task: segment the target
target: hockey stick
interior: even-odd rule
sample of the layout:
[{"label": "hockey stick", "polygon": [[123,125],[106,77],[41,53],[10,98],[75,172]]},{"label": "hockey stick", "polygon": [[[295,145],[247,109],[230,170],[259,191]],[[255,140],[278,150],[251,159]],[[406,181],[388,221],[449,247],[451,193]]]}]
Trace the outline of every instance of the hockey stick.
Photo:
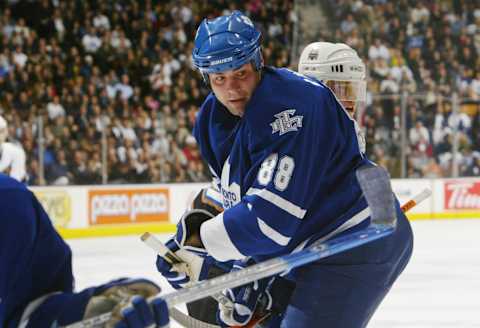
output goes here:
[{"label": "hockey stick", "polygon": [[[350,249],[373,241],[391,234],[394,228],[392,227],[368,227],[367,229],[322,242],[313,244],[307,248],[299,252],[282,256],[256,264],[236,272],[231,272],[221,276],[199,282],[191,286],[162,296],[158,295],[153,298],[148,298],[151,303],[156,297],[160,297],[164,299],[170,309],[177,305],[198,300],[219,292],[226,289],[241,286],[256,280],[275,275],[280,273]],[[84,320],[80,322],[63,327],[65,328],[101,328],[111,318],[111,313],[106,313],[99,316]]]},{"label": "hockey stick", "polygon": [[[220,326],[209,324],[188,315],[180,311],[173,307],[170,310],[170,315],[172,318],[183,326],[189,328],[219,328]],[[168,259],[174,257],[177,261],[182,259],[177,259],[175,254],[170,251],[164,244],[153,235],[147,232],[141,236],[141,240],[160,255]],[[400,209],[404,212],[408,212],[412,208],[429,197],[431,194],[431,189],[425,188],[424,190],[402,205]],[[250,328],[254,327],[268,316],[264,314],[260,317],[254,318],[246,325],[243,327]],[[212,296],[218,301],[216,296],[220,294],[222,303],[225,297],[221,292]]]},{"label": "hockey stick", "polygon": [[429,197],[430,197],[432,193],[430,189],[426,187],[423,191],[418,194],[401,206],[402,211],[405,212],[409,211],[412,208]]},{"label": "hockey stick", "polygon": [[[182,249],[174,253],[159,240],[153,235],[148,232],[146,232],[140,237],[143,242],[172,265],[177,268],[179,272],[184,272],[189,275],[190,270],[187,260],[186,262],[182,256]],[[233,306],[233,302],[220,292],[215,294],[211,295],[216,301],[226,306]],[[194,256],[194,254],[190,254],[190,258]],[[199,260],[203,260],[198,256]]]},{"label": "hockey stick", "polygon": [[[256,264],[239,271],[233,272],[208,280],[198,282],[191,286],[162,296],[158,295],[149,299],[150,302],[159,297],[165,300],[170,309],[176,305],[194,301],[211,295],[220,292],[225,289],[241,286],[256,280],[275,275],[318,260],[371,242],[389,235],[394,231],[396,222],[396,214],[393,195],[388,174],[382,167],[370,166],[357,170],[357,177],[371,211],[371,222],[370,226],[360,231],[326,240],[320,239],[301,251],[282,256]],[[109,312],[97,317],[92,318],[66,327],[70,328],[86,328],[101,327],[109,318]]]}]

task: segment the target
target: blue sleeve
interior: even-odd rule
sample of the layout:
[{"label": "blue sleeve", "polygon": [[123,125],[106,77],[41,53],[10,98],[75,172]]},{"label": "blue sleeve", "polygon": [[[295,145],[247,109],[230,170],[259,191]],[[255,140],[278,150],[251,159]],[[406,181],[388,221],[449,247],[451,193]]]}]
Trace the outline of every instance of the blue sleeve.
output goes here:
[{"label": "blue sleeve", "polygon": [[33,194],[23,186],[12,182],[10,178],[0,176],[0,300],[0,326],[18,318],[27,304],[40,296],[53,291],[71,291],[73,287],[73,279],[71,267],[71,251],[54,229],[47,215]]}]

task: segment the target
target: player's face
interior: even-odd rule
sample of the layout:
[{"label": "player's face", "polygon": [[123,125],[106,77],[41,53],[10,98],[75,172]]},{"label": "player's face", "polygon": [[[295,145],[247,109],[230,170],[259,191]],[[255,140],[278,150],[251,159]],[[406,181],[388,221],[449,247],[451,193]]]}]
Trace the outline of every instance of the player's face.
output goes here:
[{"label": "player's face", "polygon": [[6,140],[8,136],[8,132],[7,128],[0,128],[0,144],[4,143]]},{"label": "player's face", "polygon": [[343,106],[349,113],[353,118],[355,111],[357,101],[364,102],[366,98],[366,85],[365,81],[345,81],[329,80],[325,82],[328,87],[334,92],[336,96]]},{"label": "player's face", "polygon": [[352,118],[354,118],[355,110],[355,102],[353,101],[340,101],[342,104],[344,108],[345,108]]},{"label": "player's face", "polygon": [[228,109],[231,114],[242,117],[244,113],[246,106],[252,95],[260,79],[260,73],[254,69],[251,63],[247,63],[239,68],[219,73],[213,73],[209,74],[210,83],[213,91],[218,100]]}]

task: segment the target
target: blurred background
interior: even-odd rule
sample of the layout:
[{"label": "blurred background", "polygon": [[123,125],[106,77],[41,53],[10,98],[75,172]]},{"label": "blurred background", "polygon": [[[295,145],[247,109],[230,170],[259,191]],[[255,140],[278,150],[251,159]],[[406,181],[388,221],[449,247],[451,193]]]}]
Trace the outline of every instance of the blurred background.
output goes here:
[{"label": "blurred background", "polygon": [[8,123],[8,141],[23,147],[27,160],[27,184],[32,185],[59,185],[140,183],[201,182],[209,180],[208,168],[204,165],[191,132],[197,110],[208,92],[199,75],[191,69],[190,56],[195,29],[204,17],[214,17],[238,9],[245,11],[263,32],[263,54],[268,65],[288,67],[296,71],[298,58],[303,47],[314,41],[344,42],[355,48],[367,65],[368,100],[356,114],[367,139],[367,152],[371,159],[388,168],[393,178],[429,178],[479,176],[480,169],[480,1],[348,0],[197,1],[75,0],[51,0],[23,1],[7,0],[0,2],[0,113]]}]

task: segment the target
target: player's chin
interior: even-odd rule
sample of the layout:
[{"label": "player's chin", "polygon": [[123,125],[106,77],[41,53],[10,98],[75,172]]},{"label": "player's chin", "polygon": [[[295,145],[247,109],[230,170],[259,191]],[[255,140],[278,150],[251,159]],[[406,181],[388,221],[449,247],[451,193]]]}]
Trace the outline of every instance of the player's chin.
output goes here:
[{"label": "player's chin", "polygon": [[229,109],[232,114],[238,116],[242,117],[244,113],[245,109],[245,101],[241,100],[237,100],[233,101],[229,101]]}]

